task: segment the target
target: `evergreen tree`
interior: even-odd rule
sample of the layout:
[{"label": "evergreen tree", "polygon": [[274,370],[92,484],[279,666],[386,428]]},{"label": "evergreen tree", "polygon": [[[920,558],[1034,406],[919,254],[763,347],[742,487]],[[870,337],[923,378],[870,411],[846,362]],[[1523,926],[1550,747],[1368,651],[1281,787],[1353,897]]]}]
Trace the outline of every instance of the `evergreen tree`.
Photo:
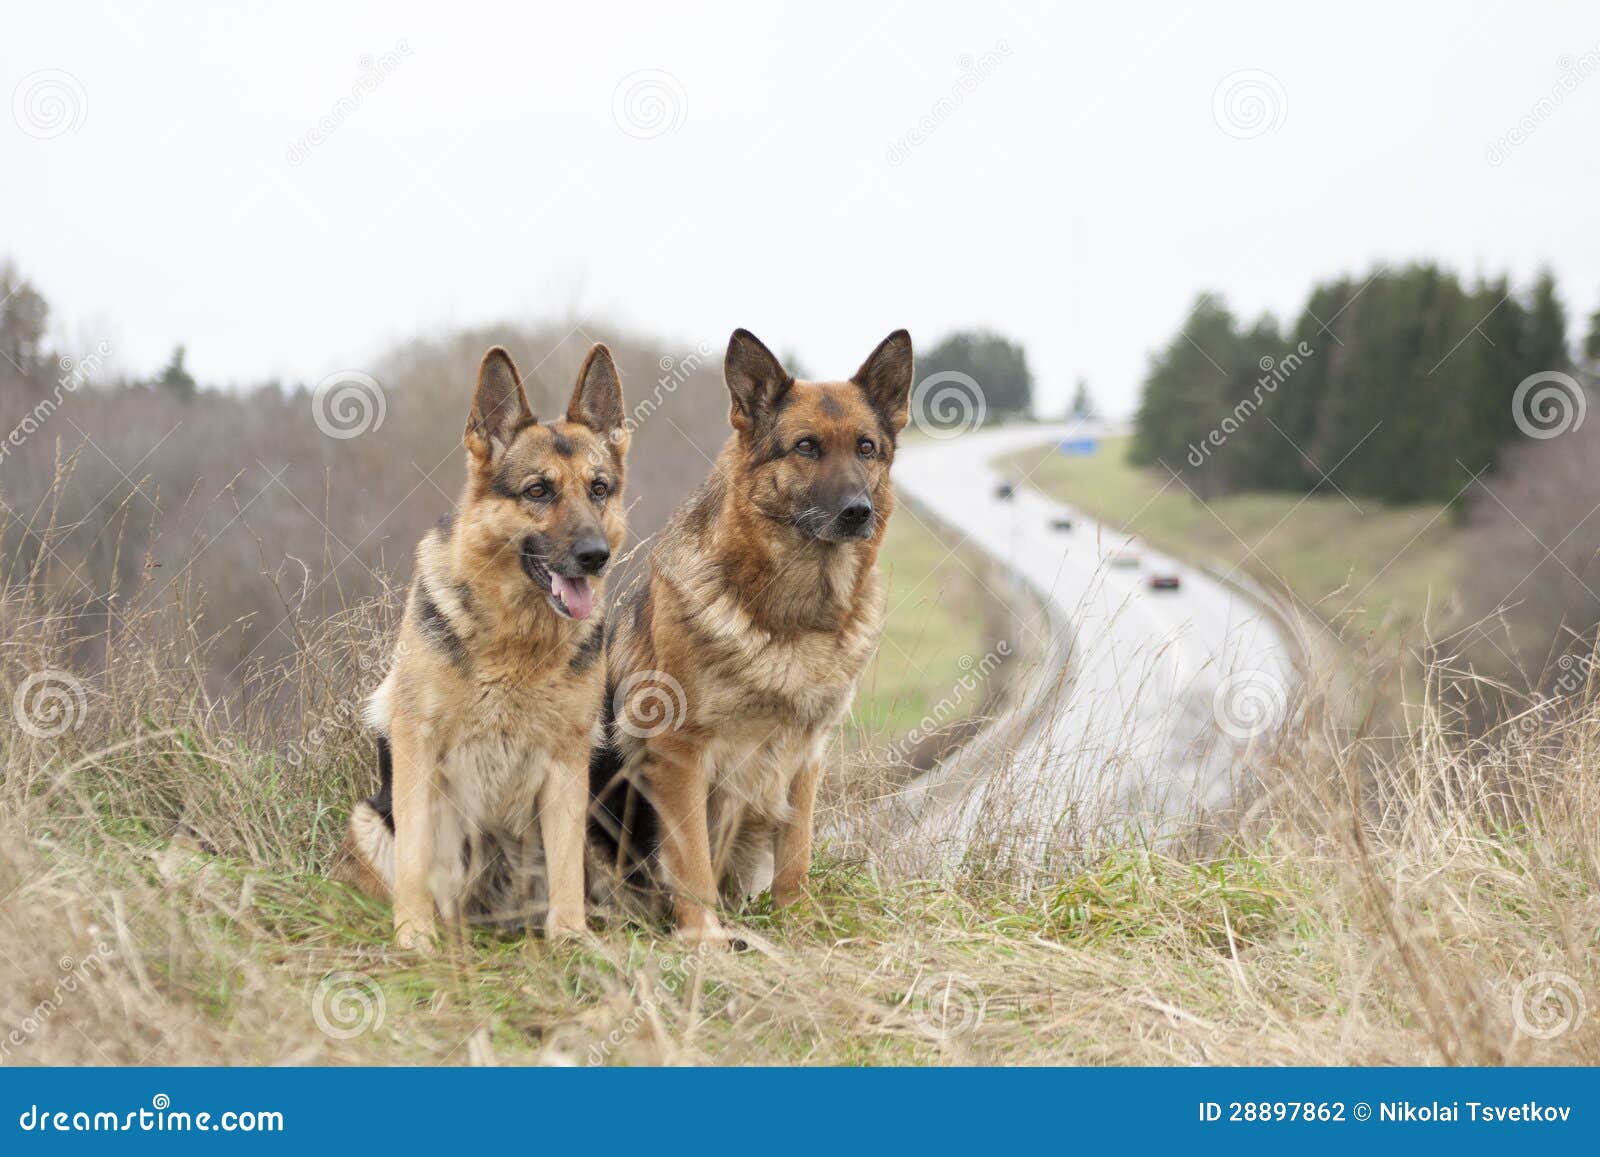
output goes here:
[{"label": "evergreen tree", "polygon": [[1023,347],[1000,335],[988,331],[974,330],[951,334],[918,359],[918,375],[920,380],[937,373],[955,372],[967,375],[977,382],[990,418],[1027,414],[1031,410],[1033,382]]},{"label": "evergreen tree", "polygon": [[182,399],[189,400],[196,394],[197,384],[185,367],[186,350],[182,344],[176,346],[168,362],[156,380],[156,384],[171,391]]},{"label": "evergreen tree", "polygon": [[[1430,263],[1379,272],[1358,284],[1348,278],[1316,286],[1293,329],[1285,336],[1270,316],[1241,332],[1223,305],[1203,294],[1177,335],[1150,363],[1130,445],[1130,460],[1140,464],[1161,463],[1184,474],[1198,492],[1333,487],[1390,501],[1453,500],[1477,473],[1496,466],[1503,445],[1517,433],[1511,396],[1528,374],[1569,366],[1564,310],[1549,272],[1542,273],[1524,299],[1501,277],[1466,289],[1454,274]],[[1600,356],[1599,314],[1591,347]]]},{"label": "evergreen tree", "polygon": [[43,343],[48,323],[49,309],[45,300],[9,261],[0,265],[0,354],[23,378],[36,379],[44,364]]},{"label": "evergreen tree", "polygon": [[1531,373],[1547,370],[1565,371],[1571,364],[1567,342],[1565,310],[1559,298],[1553,274],[1547,269],[1543,269],[1533,287],[1527,309],[1527,337],[1521,344],[1522,364]]},{"label": "evergreen tree", "polygon": [[1228,491],[1262,486],[1271,473],[1271,462],[1284,451],[1297,454],[1273,425],[1276,394],[1286,380],[1280,366],[1285,344],[1276,319],[1265,314],[1248,330],[1239,335],[1230,350],[1219,429],[1226,442],[1215,450],[1208,464],[1215,485]]},{"label": "evergreen tree", "polygon": [[1076,381],[1074,393],[1069,413],[1070,418],[1080,421],[1088,421],[1098,416],[1085,378],[1079,377]]},{"label": "evergreen tree", "polygon": [[1600,308],[1589,317],[1589,328],[1584,342],[1583,353],[1592,374],[1600,375]]},{"label": "evergreen tree", "polygon": [[1225,448],[1227,433],[1221,427],[1231,408],[1233,374],[1228,367],[1235,364],[1240,342],[1235,320],[1219,296],[1203,292],[1169,345],[1152,359],[1129,445],[1129,460],[1138,465],[1160,465],[1196,478],[1195,486],[1203,495],[1218,477],[1213,458]]}]

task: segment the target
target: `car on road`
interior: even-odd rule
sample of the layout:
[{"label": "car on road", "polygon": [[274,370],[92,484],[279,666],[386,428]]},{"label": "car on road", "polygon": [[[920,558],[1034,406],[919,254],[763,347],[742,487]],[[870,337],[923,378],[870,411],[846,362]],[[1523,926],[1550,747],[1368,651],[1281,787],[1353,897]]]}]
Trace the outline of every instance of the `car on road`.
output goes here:
[{"label": "car on road", "polygon": [[1074,523],[1073,519],[1066,517],[1059,517],[1051,520],[1050,525],[1053,530],[1060,531],[1070,531],[1074,528]]},{"label": "car on road", "polygon": [[1136,552],[1128,549],[1120,549],[1112,553],[1109,558],[1109,563],[1112,567],[1120,569],[1129,569],[1138,567],[1140,561],[1139,556]]},{"label": "car on road", "polygon": [[1178,575],[1169,573],[1158,573],[1149,576],[1148,583],[1151,590],[1163,591],[1180,589],[1180,579]]}]

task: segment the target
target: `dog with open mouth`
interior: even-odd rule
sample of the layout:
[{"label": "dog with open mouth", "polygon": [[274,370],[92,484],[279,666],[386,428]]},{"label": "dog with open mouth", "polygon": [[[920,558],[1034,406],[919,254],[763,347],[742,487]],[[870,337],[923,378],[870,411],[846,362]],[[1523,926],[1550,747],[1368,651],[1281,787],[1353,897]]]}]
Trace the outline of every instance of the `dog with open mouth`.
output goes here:
[{"label": "dog with open mouth", "polygon": [[482,361],[465,433],[467,478],[458,510],[422,538],[391,668],[366,707],[366,720],[378,735],[379,790],[355,806],[334,874],[379,898],[392,899],[397,943],[423,947],[435,937],[440,919],[452,927],[470,921],[513,927],[543,926],[550,935],[572,934],[585,927],[584,871],[588,752],[596,737],[604,686],[604,577],[624,538],[623,475],[628,439],[619,377],[609,350],[597,343],[585,360],[564,419],[540,422],[532,413],[516,367],[503,348],[490,349]]}]

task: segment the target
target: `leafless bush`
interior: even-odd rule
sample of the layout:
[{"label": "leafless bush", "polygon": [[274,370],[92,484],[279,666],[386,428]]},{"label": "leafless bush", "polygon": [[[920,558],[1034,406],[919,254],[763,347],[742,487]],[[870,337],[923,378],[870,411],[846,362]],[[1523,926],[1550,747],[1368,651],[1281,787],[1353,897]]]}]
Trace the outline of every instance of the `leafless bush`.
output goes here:
[{"label": "leafless bush", "polygon": [[1545,440],[1525,439],[1508,450],[1502,470],[1481,480],[1462,545],[1462,586],[1469,619],[1478,623],[1465,644],[1480,668],[1501,675],[1513,675],[1544,691],[1569,674],[1575,658],[1588,655],[1600,617],[1600,441],[1600,423],[1593,419]]},{"label": "leafless bush", "polygon": [[[534,410],[545,418],[561,414],[590,341],[609,338],[621,369],[635,428],[630,463],[630,515],[635,539],[649,535],[703,475],[727,428],[719,358],[707,347],[678,349],[586,327],[508,325],[408,343],[363,372],[381,391],[382,417],[369,411],[355,436],[331,436],[324,427],[348,433],[328,411],[339,402],[306,387],[231,393],[207,391],[188,399],[150,386],[53,388],[46,374],[7,383],[0,410],[5,431],[25,427],[0,463],[0,557],[8,558],[7,579],[67,597],[63,629],[80,637],[80,661],[105,662],[105,651],[143,610],[194,615],[185,628],[208,638],[206,690],[212,695],[234,695],[249,681],[252,669],[282,668],[304,645],[292,636],[296,621],[320,621],[407,582],[412,547],[424,530],[455,503],[463,472],[459,436],[478,360],[489,344],[506,344],[524,369]],[[41,397],[62,395],[41,417],[34,414]]]}]

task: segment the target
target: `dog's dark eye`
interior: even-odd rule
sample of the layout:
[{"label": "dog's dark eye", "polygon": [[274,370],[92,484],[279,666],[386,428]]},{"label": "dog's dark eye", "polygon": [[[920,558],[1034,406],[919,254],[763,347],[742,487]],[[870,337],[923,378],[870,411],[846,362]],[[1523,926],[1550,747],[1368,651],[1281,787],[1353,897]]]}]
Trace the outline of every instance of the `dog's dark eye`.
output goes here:
[{"label": "dog's dark eye", "polygon": [[806,456],[814,456],[818,454],[819,450],[819,446],[816,440],[812,438],[803,438],[795,443],[795,450],[799,453]]},{"label": "dog's dark eye", "polygon": [[549,493],[548,488],[543,482],[535,482],[526,487],[522,495],[527,498],[534,499],[546,497]]},{"label": "dog's dark eye", "polygon": [[875,444],[871,439],[863,438],[858,441],[858,451],[861,456],[870,456],[875,452],[876,448]]},{"label": "dog's dark eye", "polygon": [[598,479],[591,483],[590,490],[591,494],[597,498],[604,498],[609,492],[609,486],[606,481]]}]

